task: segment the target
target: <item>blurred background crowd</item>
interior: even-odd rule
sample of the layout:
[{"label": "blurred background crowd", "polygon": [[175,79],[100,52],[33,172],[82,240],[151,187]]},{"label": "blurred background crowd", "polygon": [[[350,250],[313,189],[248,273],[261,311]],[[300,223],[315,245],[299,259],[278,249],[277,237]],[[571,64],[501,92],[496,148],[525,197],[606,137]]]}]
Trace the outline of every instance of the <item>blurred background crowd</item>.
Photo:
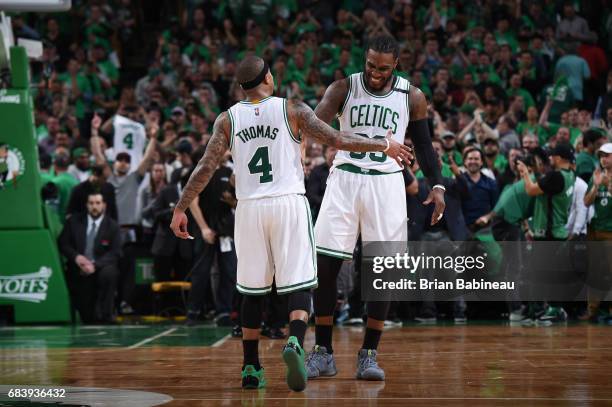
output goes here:
[{"label": "blurred background crowd", "polygon": [[[178,241],[167,228],[181,189],[205,149],[216,115],[244,97],[233,76],[238,62],[246,55],[257,54],[267,61],[276,80],[276,96],[301,99],[314,108],[330,83],[364,69],[364,47],[369,36],[386,33],[395,36],[401,47],[397,72],[423,91],[428,98],[431,134],[448,187],[446,220],[434,228],[422,223],[431,209],[421,205],[429,187],[416,163],[405,171],[411,240],[467,240],[491,236],[499,240],[552,239],[612,239],[612,212],[608,203],[612,186],[612,96],[612,9],[610,1],[431,0],[180,0],[74,0],[71,12],[58,14],[24,13],[12,16],[15,37],[43,40],[43,59],[31,63],[43,194],[57,215],[59,243],[67,265],[67,278],[72,300],[83,322],[114,321],[117,314],[148,313],[139,296],[142,277],[137,276],[141,258],[151,258],[154,281],[190,281],[192,285],[184,306],[189,324],[211,317],[220,325],[235,325],[240,298],[234,289],[236,260],[232,237],[234,197],[231,156],[227,155],[210,184],[192,207],[190,225],[195,241]],[[335,149],[305,140],[304,164],[307,195],[315,215],[319,208]],[[413,317],[428,323],[446,314],[459,323],[489,307],[456,303],[450,312],[426,302],[410,312],[403,303],[393,309],[390,319]],[[363,312],[358,293],[358,263],[346,264],[338,308],[338,319],[358,324]],[[586,304],[573,304],[568,316],[596,321],[609,314],[607,305],[594,300]],[[266,318],[268,334],[282,336],[283,299],[271,294]],[[555,208],[552,224],[536,225],[546,209],[537,203],[564,195],[571,180],[570,200]],[[515,321],[529,316],[528,303],[502,308]],[[564,320],[561,306],[544,308],[554,322]],[[95,270],[91,260],[105,254],[105,273]],[[79,226],[87,222],[86,241],[78,241]],[[111,226],[96,225],[101,213]]]}]

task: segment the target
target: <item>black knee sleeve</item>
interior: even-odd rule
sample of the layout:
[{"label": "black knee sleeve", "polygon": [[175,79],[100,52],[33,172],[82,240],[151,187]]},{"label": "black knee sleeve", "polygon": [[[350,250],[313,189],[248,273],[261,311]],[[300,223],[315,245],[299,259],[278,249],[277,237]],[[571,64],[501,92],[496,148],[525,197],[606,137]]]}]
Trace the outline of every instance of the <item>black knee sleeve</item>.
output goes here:
[{"label": "black knee sleeve", "polygon": [[371,301],[367,303],[367,313],[368,317],[377,320],[382,321],[386,320],[390,305],[390,302],[386,301]]},{"label": "black knee sleeve", "polygon": [[264,296],[243,295],[241,310],[241,326],[250,329],[259,329],[261,325],[262,317],[263,304]]},{"label": "black knee sleeve", "polygon": [[337,279],[343,260],[335,257],[317,254],[318,282],[318,287],[314,292],[314,306],[315,316],[332,316],[337,302]]},{"label": "black knee sleeve", "polygon": [[288,310],[290,314],[293,311],[300,310],[310,313],[312,295],[310,290],[304,290],[302,291],[292,292],[287,295],[288,299]]}]

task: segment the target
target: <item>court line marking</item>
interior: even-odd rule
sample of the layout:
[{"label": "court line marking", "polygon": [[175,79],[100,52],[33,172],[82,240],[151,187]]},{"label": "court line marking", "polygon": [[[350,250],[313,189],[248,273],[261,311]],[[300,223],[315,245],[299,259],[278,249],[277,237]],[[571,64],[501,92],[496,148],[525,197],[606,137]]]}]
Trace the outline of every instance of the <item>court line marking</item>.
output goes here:
[{"label": "court line marking", "polygon": [[145,339],[139,342],[128,347],[126,348],[129,349],[134,349],[139,347],[145,344],[160,338],[173,332],[177,330],[178,329],[176,326],[175,328],[171,328],[163,332]]},{"label": "court line marking", "polygon": [[210,346],[210,347],[214,348],[218,347],[222,345],[230,338],[231,338],[231,334],[227,334],[227,335],[217,341]]}]

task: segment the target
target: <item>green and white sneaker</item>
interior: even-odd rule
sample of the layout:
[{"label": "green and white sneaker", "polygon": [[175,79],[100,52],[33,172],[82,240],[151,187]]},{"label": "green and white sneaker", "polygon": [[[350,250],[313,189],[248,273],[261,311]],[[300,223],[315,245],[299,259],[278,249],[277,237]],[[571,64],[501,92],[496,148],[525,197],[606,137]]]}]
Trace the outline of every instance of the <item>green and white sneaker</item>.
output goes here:
[{"label": "green and white sneaker", "polygon": [[567,322],[568,316],[565,310],[561,307],[557,307],[549,306],[543,314],[539,316],[537,320],[536,319],[536,324],[540,326],[550,326],[554,324],[563,323]]},{"label": "green and white sneaker", "polygon": [[286,345],[283,347],[282,354],[283,359],[287,367],[286,381],[289,388],[294,391],[302,391],[306,388],[307,378],[304,359],[304,352],[297,339],[295,336],[290,336]]},{"label": "green and white sneaker", "polygon": [[241,374],[242,380],[242,388],[247,389],[254,389],[265,388],[266,382],[264,375],[264,368],[262,367],[257,371],[253,365],[246,365],[243,369]]}]

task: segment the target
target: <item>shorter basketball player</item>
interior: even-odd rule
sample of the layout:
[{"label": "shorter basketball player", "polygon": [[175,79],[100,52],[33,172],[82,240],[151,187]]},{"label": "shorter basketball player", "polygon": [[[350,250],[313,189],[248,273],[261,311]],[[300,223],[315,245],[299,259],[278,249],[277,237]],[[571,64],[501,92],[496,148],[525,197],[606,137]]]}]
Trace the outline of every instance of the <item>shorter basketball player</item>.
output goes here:
[{"label": "shorter basketball player", "polygon": [[303,343],[311,304],[311,289],[318,285],[313,226],[308,203],[305,197],[304,176],[300,152],[301,132],[306,133],[316,141],[344,150],[360,152],[383,152],[399,163],[413,159],[409,148],[391,138],[391,134],[379,139],[366,138],[347,132],[336,131],[316,117],[313,111],[302,102],[273,97],[274,81],[267,64],[259,57],[249,56],[241,62],[237,70],[237,79],[246,93],[247,99],[236,104],[218,117],[204,156],[198,164],[184,189],[174,212],[171,227],[177,237],[188,239],[186,210],[191,202],[208,183],[224,153],[229,147],[233,156],[238,204],[236,210],[235,232],[237,259],[237,288],[244,296],[241,312],[243,331],[243,357],[242,388],[260,388],[265,386],[264,371],[258,358],[258,344],[264,294],[270,293],[274,280],[278,293],[288,295],[289,323],[289,338],[281,354],[287,366],[286,380],[290,390],[299,391],[305,389],[307,378],[304,361]]}]

